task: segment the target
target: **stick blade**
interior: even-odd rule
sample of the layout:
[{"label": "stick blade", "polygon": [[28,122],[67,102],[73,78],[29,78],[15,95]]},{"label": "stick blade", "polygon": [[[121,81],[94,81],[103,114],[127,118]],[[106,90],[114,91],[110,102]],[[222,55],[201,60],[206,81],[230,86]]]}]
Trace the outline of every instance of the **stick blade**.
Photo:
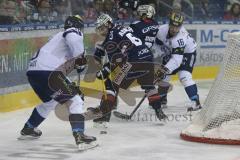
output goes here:
[{"label": "stick blade", "polygon": [[130,120],[131,118],[129,115],[121,113],[117,111],[114,111],[113,114],[118,118],[125,119],[126,120]]}]

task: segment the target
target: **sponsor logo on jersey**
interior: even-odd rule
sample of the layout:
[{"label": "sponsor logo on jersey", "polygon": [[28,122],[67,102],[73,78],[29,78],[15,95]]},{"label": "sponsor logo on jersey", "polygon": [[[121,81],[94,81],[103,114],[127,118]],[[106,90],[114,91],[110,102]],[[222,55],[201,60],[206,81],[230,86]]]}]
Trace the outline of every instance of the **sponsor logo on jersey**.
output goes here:
[{"label": "sponsor logo on jersey", "polygon": [[158,25],[153,25],[155,26],[150,26],[142,29],[142,32],[145,33],[149,32],[151,30],[157,30],[158,29]]}]

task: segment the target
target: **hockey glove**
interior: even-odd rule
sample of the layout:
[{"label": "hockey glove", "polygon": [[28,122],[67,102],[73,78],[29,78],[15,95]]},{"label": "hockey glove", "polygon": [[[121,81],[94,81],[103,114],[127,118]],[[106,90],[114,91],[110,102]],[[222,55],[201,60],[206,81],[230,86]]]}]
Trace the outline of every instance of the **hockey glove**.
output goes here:
[{"label": "hockey glove", "polygon": [[77,71],[77,73],[79,73],[83,72],[86,67],[87,61],[87,60],[84,55],[82,57],[76,58],[75,62],[75,66],[74,67]]},{"label": "hockey glove", "polygon": [[75,68],[77,69],[81,66],[83,66],[87,64],[87,58],[86,60],[85,56],[81,56],[83,57],[76,58],[75,63]]},{"label": "hockey glove", "polygon": [[86,67],[86,65],[82,65],[84,66],[78,66],[76,67],[77,73],[80,73],[84,71]]},{"label": "hockey glove", "polygon": [[162,66],[158,69],[157,70],[155,73],[155,78],[158,79],[162,80],[163,79],[167,76],[166,75],[170,73],[169,69],[163,65],[160,65]]},{"label": "hockey glove", "polygon": [[102,70],[98,71],[97,70],[96,76],[98,79],[103,80],[107,78],[108,78],[109,75],[111,71],[110,68],[110,64],[108,63],[106,64],[105,64]]},{"label": "hockey glove", "polygon": [[128,59],[127,54],[117,53],[113,55],[112,54],[111,62],[112,66],[118,66],[122,67],[127,61]]}]

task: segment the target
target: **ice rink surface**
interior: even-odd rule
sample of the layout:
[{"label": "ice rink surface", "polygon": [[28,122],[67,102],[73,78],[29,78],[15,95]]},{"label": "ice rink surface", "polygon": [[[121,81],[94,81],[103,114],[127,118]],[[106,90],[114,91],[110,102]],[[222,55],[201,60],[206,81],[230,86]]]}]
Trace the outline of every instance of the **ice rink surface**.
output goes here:
[{"label": "ice rink surface", "polygon": [[[107,130],[107,134],[100,134],[100,130],[92,127],[92,122],[86,122],[86,134],[96,136],[100,146],[94,149],[83,152],[77,151],[74,140],[72,136],[69,123],[60,120],[55,116],[54,112],[50,114],[49,118],[43,122],[39,128],[42,130],[43,134],[40,139],[31,141],[18,141],[19,132],[33,109],[26,109],[8,113],[0,113],[0,138],[0,160],[49,160],[240,160],[240,146],[217,145],[203,144],[183,141],[179,137],[179,133],[188,125],[192,118],[186,111],[186,105],[188,101],[186,94],[182,86],[177,83],[174,87],[173,91],[168,95],[169,107],[163,110],[169,115],[169,119],[165,122],[161,122],[150,116],[153,112],[148,106],[147,99],[136,114],[132,121],[124,121],[112,116],[111,122]],[[212,82],[207,81],[198,82],[201,101],[203,102],[207,95]],[[120,100],[118,110],[130,113],[133,108],[128,106]],[[92,98],[86,98],[85,103],[85,107],[92,106],[96,106],[100,101]]]}]

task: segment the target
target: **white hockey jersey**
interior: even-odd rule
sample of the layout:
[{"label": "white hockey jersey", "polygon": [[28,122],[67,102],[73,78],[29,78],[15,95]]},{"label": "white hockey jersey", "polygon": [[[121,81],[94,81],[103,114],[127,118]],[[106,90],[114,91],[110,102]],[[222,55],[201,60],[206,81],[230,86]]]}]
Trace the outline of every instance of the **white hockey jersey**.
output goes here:
[{"label": "white hockey jersey", "polygon": [[82,56],[84,52],[83,33],[77,29],[75,28],[70,28],[66,30],[58,33],[51,38],[45,45],[41,47],[39,51],[35,53],[29,64],[28,71],[61,71],[65,74],[69,73],[73,70],[75,62],[75,59]]},{"label": "white hockey jersey", "polygon": [[[158,33],[156,37],[156,41],[157,45],[161,45],[161,54],[172,54],[171,58],[167,64],[165,65],[170,71],[171,72],[176,69],[181,65],[183,58],[183,54],[193,53],[196,50],[197,46],[196,42],[195,41],[190,35],[187,31],[183,26],[180,28],[179,32],[176,36],[169,38],[168,37],[169,24],[160,25]],[[174,52],[177,50],[182,50],[182,52]]]}]

